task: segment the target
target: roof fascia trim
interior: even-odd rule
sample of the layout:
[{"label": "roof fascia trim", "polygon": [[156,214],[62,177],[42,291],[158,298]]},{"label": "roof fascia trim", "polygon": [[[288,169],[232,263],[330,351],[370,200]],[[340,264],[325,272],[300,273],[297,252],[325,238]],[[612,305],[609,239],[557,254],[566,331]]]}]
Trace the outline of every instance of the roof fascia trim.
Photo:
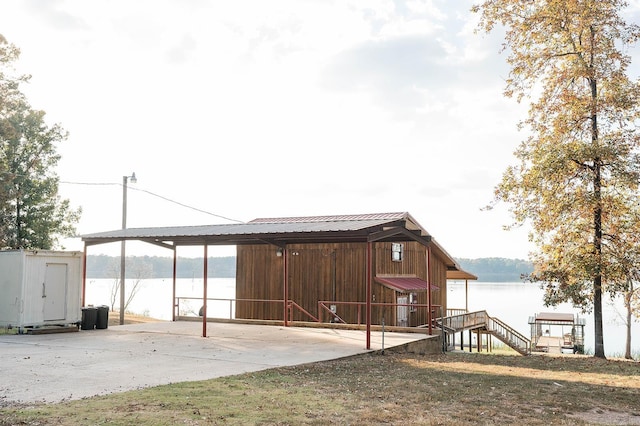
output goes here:
[{"label": "roof fascia trim", "polygon": [[410,239],[421,243],[426,246],[431,242],[431,236],[421,236],[403,227],[395,227],[389,229],[369,234],[367,241],[370,242],[374,242],[397,235],[403,235],[410,238]]},{"label": "roof fascia trim", "polygon": [[177,245],[174,242],[173,244],[158,240],[152,239],[154,240],[146,239],[140,239],[139,241],[165,248],[172,250],[176,250]]}]

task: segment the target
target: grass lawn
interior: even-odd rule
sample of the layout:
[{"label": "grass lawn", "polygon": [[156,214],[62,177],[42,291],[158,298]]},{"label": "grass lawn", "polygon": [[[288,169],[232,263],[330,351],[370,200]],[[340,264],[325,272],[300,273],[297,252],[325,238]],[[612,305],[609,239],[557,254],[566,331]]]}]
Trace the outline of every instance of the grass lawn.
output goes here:
[{"label": "grass lawn", "polygon": [[0,425],[176,425],[298,425],[344,424],[355,425],[519,424],[536,425],[559,424],[609,424],[640,425],[640,363],[620,360],[603,360],[582,356],[522,356],[503,354],[452,353],[436,355],[387,354],[370,354],[292,367],[280,368],[204,381],[181,383],[57,404],[4,407],[0,409]]}]

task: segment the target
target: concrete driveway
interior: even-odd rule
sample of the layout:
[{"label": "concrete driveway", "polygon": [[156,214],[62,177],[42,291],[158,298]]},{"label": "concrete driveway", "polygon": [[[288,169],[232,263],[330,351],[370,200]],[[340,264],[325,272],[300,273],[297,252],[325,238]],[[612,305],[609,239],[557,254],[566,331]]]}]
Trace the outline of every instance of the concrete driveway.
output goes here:
[{"label": "concrete driveway", "polygon": [[[78,332],[36,335],[0,335],[0,407],[18,403],[53,402],[107,394],[177,382],[202,380],[241,373],[339,358],[367,352],[365,331],[219,323],[208,323],[207,338],[202,338],[202,324],[198,322],[154,322],[110,327],[104,330],[82,330]],[[386,332],[384,336],[384,347],[389,348],[425,338],[423,334]],[[382,349],[382,332],[371,332],[372,351]]]}]

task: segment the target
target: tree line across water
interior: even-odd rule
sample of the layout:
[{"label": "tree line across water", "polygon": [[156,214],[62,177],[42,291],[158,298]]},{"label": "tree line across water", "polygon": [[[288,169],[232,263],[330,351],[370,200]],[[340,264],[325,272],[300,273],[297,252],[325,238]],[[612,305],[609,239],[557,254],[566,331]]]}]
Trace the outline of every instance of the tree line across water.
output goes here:
[{"label": "tree line across water", "polygon": [[[516,282],[521,280],[521,276],[533,272],[533,266],[530,262],[518,259],[496,258],[479,258],[477,259],[457,259],[462,268],[466,271],[478,276],[478,281],[485,282]],[[171,257],[148,256],[129,256],[126,261],[125,269],[128,278],[167,278],[172,277],[173,269],[173,261]],[[87,278],[119,278],[120,260],[119,256],[95,255],[88,255],[87,260]],[[210,257],[208,261],[208,278],[236,278],[236,256]],[[202,278],[203,272],[203,258],[178,258],[177,265],[177,278]]]},{"label": "tree line across water", "polygon": [[469,259],[461,258],[457,260],[462,269],[477,276],[479,282],[514,282],[523,281],[523,276],[528,276],[533,272],[534,268],[532,263],[526,260],[505,258],[483,258]]},{"label": "tree line across water", "polygon": [[[173,276],[173,259],[169,257],[149,256],[128,256],[126,259],[125,270],[127,278],[142,278],[146,279],[161,278],[169,278]],[[118,278],[120,274],[120,256],[90,255],[87,258],[86,274],[87,278]],[[228,257],[209,257],[207,266],[209,278],[236,278],[236,256]],[[183,258],[179,257],[176,266],[176,278],[203,278],[203,258]]]}]

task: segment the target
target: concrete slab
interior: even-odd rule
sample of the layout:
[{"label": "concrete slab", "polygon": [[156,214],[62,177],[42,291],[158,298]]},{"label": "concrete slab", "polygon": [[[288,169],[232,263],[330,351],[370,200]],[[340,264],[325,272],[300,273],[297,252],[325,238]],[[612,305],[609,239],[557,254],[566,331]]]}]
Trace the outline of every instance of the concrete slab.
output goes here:
[{"label": "concrete slab", "polygon": [[[295,365],[366,353],[366,331],[218,323],[208,323],[207,338],[202,338],[202,324],[198,322],[151,322],[111,327],[104,330],[83,330],[73,333],[41,335],[0,335],[0,407],[17,403],[56,402],[184,381],[196,381],[283,366]],[[425,338],[423,334],[386,332],[384,336],[384,347],[389,348]],[[371,350],[382,349],[382,332],[371,332]]]}]

